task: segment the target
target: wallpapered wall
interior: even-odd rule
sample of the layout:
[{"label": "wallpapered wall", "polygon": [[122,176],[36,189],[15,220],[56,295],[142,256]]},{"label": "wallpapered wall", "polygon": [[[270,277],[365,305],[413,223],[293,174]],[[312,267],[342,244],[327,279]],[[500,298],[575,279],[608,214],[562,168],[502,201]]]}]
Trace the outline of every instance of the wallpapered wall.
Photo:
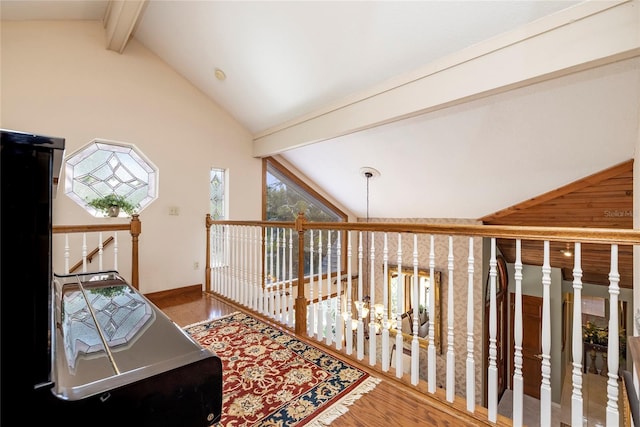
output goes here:
[{"label": "wallpapered wall", "polygon": [[[448,311],[447,306],[450,278],[453,284],[454,350],[456,360],[455,375],[455,394],[466,397],[467,320],[469,237],[453,237],[453,276],[448,272],[449,237],[436,235],[434,239],[435,249],[435,270],[441,272],[442,353],[437,359],[437,387],[444,387],[446,383],[446,359],[448,340]],[[474,269],[473,275],[474,289],[473,295],[474,307],[474,358],[476,370],[475,386],[476,404],[482,404],[482,343],[483,331],[482,327],[483,315],[483,250],[482,239],[475,238],[473,243]],[[383,295],[383,262],[384,234],[376,233],[373,240],[375,247],[375,303],[382,303]],[[410,219],[370,218],[369,222],[451,224],[481,224],[477,221],[461,219]],[[429,270],[430,235],[418,235],[418,268]],[[410,234],[402,234],[402,266],[413,267],[414,237]],[[397,266],[398,233],[388,233],[387,242],[389,266]],[[369,284],[365,283],[363,288],[368,289]],[[421,373],[421,377],[425,377],[426,373]]]}]

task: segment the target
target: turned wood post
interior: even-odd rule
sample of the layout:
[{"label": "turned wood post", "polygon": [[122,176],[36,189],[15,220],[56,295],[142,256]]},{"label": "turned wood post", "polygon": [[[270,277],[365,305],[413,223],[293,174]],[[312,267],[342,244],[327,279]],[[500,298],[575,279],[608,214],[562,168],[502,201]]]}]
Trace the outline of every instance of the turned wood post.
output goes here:
[{"label": "turned wood post", "polygon": [[206,249],[205,272],[205,291],[210,292],[211,290],[211,261],[210,257],[211,251],[211,239],[210,235],[211,223],[211,216],[208,212],[206,215]]},{"label": "turned wood post", "polygon": [[132,239],[132,269],[131,273],[132,281],[132,286],[139,291],[139,236],[141,233],[141,222],[139,219],[139,214],[133,214],[130,225],[130,232]]},{"label": "turned wood post", "polygon": [[304,268],[304,230],[303,226],[306,220],[302,212],[298,214],[295,223],[295,228],[298,234],[298,277],[297,296],[295,302],[295,333],[301,335],[306,334],[307,330],[307,303],[305,295]]}]

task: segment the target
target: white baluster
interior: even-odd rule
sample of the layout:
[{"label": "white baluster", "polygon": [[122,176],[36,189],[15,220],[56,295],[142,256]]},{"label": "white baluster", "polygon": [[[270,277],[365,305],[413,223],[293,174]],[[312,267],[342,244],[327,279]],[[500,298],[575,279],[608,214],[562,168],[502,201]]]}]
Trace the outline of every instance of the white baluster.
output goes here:
[{"label": "white baluster", "polygon": [[251,236],[251,227],[247,226],[243,226],[244,234],[244,248],[243,275],[242,298],[242,305],[248,308],[250,305],[251,272],[251,243],[252,245]]},{"label": "white baluster", "polygon": [[618,301],[620,292],[619,285],[620,276],[618,270],[618,245],[614,244],[611,247],[611,268],[609,276],[610,285],[609,286],[609,299],[610,309],[608,329],[608,349],[607,354],[608,370],[607,393],[607,403],[606,416],[607,426],[618,426],[620,419],[618,405],[618,398],[619,394],[618,383],[619,349],[619,324]]},{"label": "white baluster", "polygon": [[347,355],[351,355],[353,351],[353,335],[352,302],[352,233],[349,229],[347,233],[347,303],[346,308],[347,312],[346,319],[346,351]]},{"label": "white baluster", "polygon": [[227,278],[224,285],[225,287],[225,297],[232,299],[235,273],[234,259],[235,249],[235,236],[235,226],[228,226],[228,257]]},{"label": "white baluster", "polygon": [[262,247],[261,243],[262,229],[259,227],[255,227],[255,231],[254,240],[255,244],[254,249],[255,252],[254,257],[254,281],[255,285],[254,294],[254,303],[253,307],[255,311],[260,312],[262,311],[262,306],[261,302],[263,301],[262,289],[263,290],[261,278],[261,251]]},{"label": "white baluster", "polygon": [[114,232],[114,251],[113,249],[114,257],[114,270],[118,271],[118,253],[119,249],[118,238],[118,231]]},{"label": "white baluster", "polygon": [[326,339],[325,343],[330,346],[333,340],[333,339],[331,330],[334,324],[335,320],[331,318],[330,302],[331,302],[330,296],[331,294],[331,279],[332,275],[331,260],[332,251],[331,244],[331,230],[328,230],[327,233],[327,281],[326,279],[327,290],[325,303],[326,309],[324,321],[325,325],[325,337]]},{"label": "white baluster", "polygon": [[221,267],[218,259],[220,252],[220,247],[219,249],[220,242],[220,238],[218,229],[218,225],[213,225],[211,230],[210,241],[211,255],[210,253],[211,263],[211,274],[212,290],[217,293],[219,293],[219,278],[218,274]]},{"label": "white baluster", "polygon": [[370,232],[370,236],[369,241],[371,242],[370,247],[370,268],[369,275],[370,289],[369,294],[370,298],[369,309],[369,315],[370,319],[369,326],[369,362],[371,366],[375,366],[376,362],[377,354],[376,331],[375,312],[375,253],[375,236],[374,232]]},{"label": "white baluster", "polygon": [[266,264],[263,264],[262,256],[263,246],[263,227],[256,227],[255,242],[255,256],[254,258],[255,268],[254,272],[256,289],[255,290],[255,310],[260,313],[263,313],[264,305],[263,307],[264,302],[263,271]]},{"label": "white baluster", "polygon": [[417,385],[419,381],[419,343],[418,339],[419,317],[419,309],[418,270],[418,246],[417,235],[414,233],[413,250],[413,267],[412,292],[413,322],[413,332],[411,352],[411,381],[412,385]]},{"label": "white baluster", "polygon": [[[436,357],[435,334],[435,321],[430,320],[429,325],[428,363],[428,391],[433,394],[436,390]],[[434,235],[430,235],[429,267],[430,273],[430,280],[435,277],[435,250]],[[435,307],[435,291],[429,291],[429,298],[430,316],[433,317],[433,311]],[[431,283],[435,283],[432,280]]]},{"label": "white baluster", "polygon": [[336,349],[341,351],[344,337],[343,338],[344,326],[344,320],[342,316],[341,307],[343,299],[342,296],[341,256],[342,256],[341,237],[341,233],[339,230],[337,233],[337,257],[336,255],[337,263],[336,269],[337,273],[337,302],[336,319],[335,317],[336,325]]},{"label": "white baluster", "polygon": [[217,274],[218,268],[217,256],[218,254],[218,245],[217,226],[215,223],[211,228],[211,233],[209,237],[210,256],[211,268],[210,273],[211,287],[214,292],[218,292]]},{"label": "white baluster", "polygon": [[551,275],[551,270],[549,258],[549,241],[544,241],[544,250],[542,272],[543,298],[542,317],[542,365],[541,369],[542,375],[542,380],[540,388],[540,417],[541,425],[551,425],[551,365],[550,361],[551,341],[550,295]]},{"label": "white baluster", "polygon": [[274,269],[274,252],[278,253],[276,250],[275,237],[275,233],[274,228],[271,228],[271,232],[270,259],[270,280],[268,301],[269,305],[269,317],[275,318],[275,302],[274,298],[275,294],[275,284],[277,281],[276,273]]},{"label": "white baluster", "polygon": [[475,370],[474,347],[474,302],[473,298],[474,292],[474,264],[473,237],[469,237],[468,266],[468,289],[467,318],[467,348],[466,371],[466,386],[467,408],[468,412],[474,412],[475,408]]},{"label": "white baluster", "polygon": [[286,229],[282,227],[281,232],[282,235],[281,240],[281,258],[280,263],[281,275],[278,297],[280,298],[280,307],[279,318],[281,323],[287,324],[287,283],[288,277],[287,275],[288,271],[287,267],[288,263],[287,258],[287,249]]},{"label": "white baluster", "polygon": [[581,248],[581,243],[576,242],[574,252],[573,287],[574,293],[573,316],[572,347],[572,356],[573,360],[572,379],[571,415],[572,425],[576,426],[582,425],[584,412],[582,389],[582,382],[583,378],[582,373],[583,341],[582,320],[582,298],[581,293],[582,289]]},{"label": "white baluster", "polygon": [[86,233],[83,233],[82,248],[82,271],[83,273],[87,272],[87,250]]},{"label": "white baluster", "polygon": [[[403,347],[402,324],[402,312],[398,308],[398,312],[396,316],[396,347],[395,351],[396,357],[396,377],[400,379],[403,375]],[[397,262],[398,277],[397,278],[397,290],[396,303],[397,307],[400,308],[404,300],[403,290],[404,286],[404,278],[402,266],[402,247],[401,238],[402,236],[399,232],[398,237]]]},{"label": "white baluster", "polygon": [[250,309],[253,307],[254,275],[254,263],[253,259],[255,242],[254,239],[254,227],[248,226],[246,228],[246,235],[247,245],[246,250],[247,258],[245,263],[246,267],[245,280],[246,278],[245,295],[245,306]]},{"label": "white baluster", "polygon": [[323,302],[322,281],[322,276],[323,272],[322,265],[323,254],[322,241],[322,232],[320,229],[318,232],[318,307],[318,320],[316,326],[316,336],[318,341],[322,341],[323,334],[325,326],[326,308]]},{"label": "white baluster", "polygon": [[65,260],[65,274],[69,274],[70,265],[70,255],[69,238],[68,234],[65,234],[64,258]]},{"label": "white baluster", "polygon": [[280,322],[287,324],[287,291],[286,287],[287,281],[287,249],[286,230],[284,227],[282,230],[282,255],[281,266],[282,270],[281,277],[281,290],[280,295],[281,299],[281,303]]},{"label": "white baluster", "polygon": [[242,304],[241,295],[243,284],[243,242],[244,244],[243,235],[243,226],[237,226],[236,231],[236,241],[235,245],[236,249],[235,253],[236,255],[235,263],[236,267],[236,285],[234,288],[234,300],[240,304]]},{"label": "white baluster", "polygon": [[238,278],[240,281],[238,288],[238,301],[241,305],[245,305],[244,296],[244,292],[246,284],[247,260],[246,254],[247,246],[247,227],[241,225],[238,229],[238,237],[239,241],[238,250],[238,268],[240,273]]},{"label": "white baluster", "polygon": [[513,425],[520,427],[523,423],[523,382],[522,369],[523,365],[522,348],[523,326],[522,299],[522,274],[521,245],[521,239],[516,239],[516,248],[515,271],[514,275],[515,285],[514,333],[514,365],[513,388]]},{"label": "white baluster", "polygon": [[[293,308],[294,303],[293,290],[293,229],[289,229],[289,298],[287,306],[288,326],[294,326],[295,322],[294,323],[295,318]],[[300,280],[300,283],[303,283],[303,280]]]},{"label": "white baluster", "polygon": [[232,235],[232,262],[233,280],[232,285],[230,289],[231,293],[230,294],[232,300],[237,302],[237,294],[239,286],[239,239],[240,227],[234,225]]},{"label": "white baluster", "polygon": [[102,232],[99,232],[98,241],[98,257],[99,271],[103,271],[103,236]]},{"label": "white baluster", "polygon": [[275,239],[276,245],[275,254],[276,252],[275,269],[275,273],[277,277],[276,284],[274,291],[274,297],[275,309],[274,318],[281,322],[282,321],[281,292],[281,284],[284,279],[280,274],[280,266],[281,268],[280,257],[281,246],[280,239],[280,228],[276,228],[276,235]]},{"label": "white baluster", "polygon": [[496,238],[491,238],[491,253],[489,263],[490,267],[489,276],[490,296],[489,319],[489,355],[488,378],[488,420],[496,423],[497,415],[497,347],[496,343],[497,323],[496,288],[497,271],[496,250]]},{"label": "white baluster", "polygon": [[389,330],[390,326],[388,305],[389,307],[388,295],[389,291],[388,270],[388,241],[387,234],[385,231],[384,236],[383,261],[383,316],[382,320],[383,324],[382,335],[382,367],[383,371],[388,372],[390,363],[389,358]]},{"label": "white baluster", "polygon": [[362,360],[364,357],[364,334],[363,311],[363,270],[362,266],[363,262],[363,252],[362,231],[359,232],[358,255],[358,297],[357,308],[358,312],[357,339],[357,356],[358,360]]},{"label": "white baluster", "polygon": [[447,384],[446,397],[449,402],[453,402],[455,394],[455,363],[454,340],[454,303],[453,280],[454,267],[453,244],[453,237],[449,235],[448,274],[449,272],[448,283],[448,328],[447,351],[447,361],[446,380]]}]

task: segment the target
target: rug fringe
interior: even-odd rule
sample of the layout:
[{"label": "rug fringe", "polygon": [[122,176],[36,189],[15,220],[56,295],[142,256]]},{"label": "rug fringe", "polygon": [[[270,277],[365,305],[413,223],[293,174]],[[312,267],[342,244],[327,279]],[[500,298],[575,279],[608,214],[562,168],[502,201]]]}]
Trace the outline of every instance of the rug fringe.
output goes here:
[{"label": "rug fringe", "polygon": [[233,316],[239,313],[238,311],[231,313],[217,318],[205,320],[191,324],[190,324],[183,327],[181,328],[186,330],[186,329],[208,323],[228,317]]},{"label": "rug fringe", "polygon": [[381,379],[373,377],[369,377],[359,385],[350,393],[331,406],[304,426],[309,427],[324,427],[329,425],[339,417],[348,412],[350,406],[363,396],[373,390],[381,381]]}]

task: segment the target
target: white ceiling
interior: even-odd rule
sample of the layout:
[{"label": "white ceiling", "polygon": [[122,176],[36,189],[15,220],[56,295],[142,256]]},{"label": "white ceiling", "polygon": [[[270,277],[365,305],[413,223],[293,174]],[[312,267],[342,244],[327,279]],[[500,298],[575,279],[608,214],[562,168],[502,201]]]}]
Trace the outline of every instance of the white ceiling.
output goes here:
[{"label": "white ceiling", "polygon": [[[633,157],[640,112],[640,61],[637,57],[516,89],[381,126],[283,151],[279,154],[344,207],[362,218],[366,215],[366,181],[359,169],[373,166],[382,174],[370,181],[370,217],[479,218]],[[319,111],[417,70],[442,58],[582,2],[574,1],[302,1],[171,1],[148,0],[132,35],[224,108],[257,137]],[[109,1],[1,0],[1,19],[103,19]],[[216,68],[224,70],[228,79],[219,82],[213,75]]]}]

